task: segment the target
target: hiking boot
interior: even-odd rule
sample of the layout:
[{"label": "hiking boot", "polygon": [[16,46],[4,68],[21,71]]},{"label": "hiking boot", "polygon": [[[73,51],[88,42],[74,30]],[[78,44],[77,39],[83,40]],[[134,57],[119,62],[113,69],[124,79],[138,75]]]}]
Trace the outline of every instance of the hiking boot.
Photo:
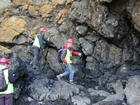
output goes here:
[{"label": "hiking boot", "polygon": [[61,77],[62,76],[58,75],[56,76],[59,81],[61,78]]},{"label": "hiking boot", "polygon": [[34,65],[33,64],[33,69],[38,69],[38,66]]},{"label": "hiking boot", "polygon": [[77,85],[72,81],[68,82],[72,85]]}]

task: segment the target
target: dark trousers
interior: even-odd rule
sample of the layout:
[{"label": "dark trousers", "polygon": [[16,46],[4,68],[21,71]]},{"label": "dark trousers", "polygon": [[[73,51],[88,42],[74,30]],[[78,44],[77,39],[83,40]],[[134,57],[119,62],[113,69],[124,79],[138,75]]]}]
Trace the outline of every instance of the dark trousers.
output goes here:
[{"label": "dark trousers", "polygon": [[34,52],[34,57],[32,61],[33,65],[37,65],[37,61],[41,58],[41,50],[39,48],[35,47],[33,48]]},{"label": "dark trousers", "polygon": [[13,94],[2,94],[4,95],[0,95],[0,105],[13,105]]}]

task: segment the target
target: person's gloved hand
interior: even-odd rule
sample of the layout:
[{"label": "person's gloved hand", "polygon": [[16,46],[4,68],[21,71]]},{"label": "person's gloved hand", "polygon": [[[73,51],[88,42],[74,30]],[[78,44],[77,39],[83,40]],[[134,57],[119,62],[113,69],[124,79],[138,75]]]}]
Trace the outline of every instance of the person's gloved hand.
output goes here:
[{"label": "person's gloved hand", "polygon": [[82,56],[81,52],[80,54],[79,52],[78,56]]}]

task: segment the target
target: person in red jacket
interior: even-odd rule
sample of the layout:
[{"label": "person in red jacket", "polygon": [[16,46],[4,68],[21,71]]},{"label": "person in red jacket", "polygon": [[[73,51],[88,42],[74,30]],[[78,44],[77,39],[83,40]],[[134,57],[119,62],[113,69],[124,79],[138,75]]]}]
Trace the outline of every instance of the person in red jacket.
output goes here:
[{"label": "person in red jacket", "polygon": [[65,63],[66,69],[66,71],[64,73],[57,75],[58,80],[62,79],[60,78],[69,74],[69,78],[70,84],[74,84],[73,80],[74,76],[74,72],[71,66],[73,62],[72,61],[71,59],[72,55],[81,56],[81,53],[77,52],[72,49],[73,43],[74,45],[74,40],[70,38],[70,39],[67,40],[67,44],[63,46],[64,50],[62,52],[61,56],[61,60]]}]

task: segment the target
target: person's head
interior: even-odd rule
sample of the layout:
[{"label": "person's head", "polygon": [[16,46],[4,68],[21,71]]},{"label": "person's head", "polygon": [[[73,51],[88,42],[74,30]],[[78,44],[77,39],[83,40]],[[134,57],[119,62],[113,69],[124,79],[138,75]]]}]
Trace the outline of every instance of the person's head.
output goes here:
[{"label": "person's head", "polygon": [[40,30],[39,31],[44,35],[46,31],[46,29],[44,28],[40,28]]},{"label": "person's head", "polygon": [[74,42],[75,41],[71,38],[67,40],[67,47],[69,48],[73,46]]},{"label": "person's head", "polygon": [[1,58],[0,61],[0,65],[7,67],[10,63],[10,61],[6,58]]}]

